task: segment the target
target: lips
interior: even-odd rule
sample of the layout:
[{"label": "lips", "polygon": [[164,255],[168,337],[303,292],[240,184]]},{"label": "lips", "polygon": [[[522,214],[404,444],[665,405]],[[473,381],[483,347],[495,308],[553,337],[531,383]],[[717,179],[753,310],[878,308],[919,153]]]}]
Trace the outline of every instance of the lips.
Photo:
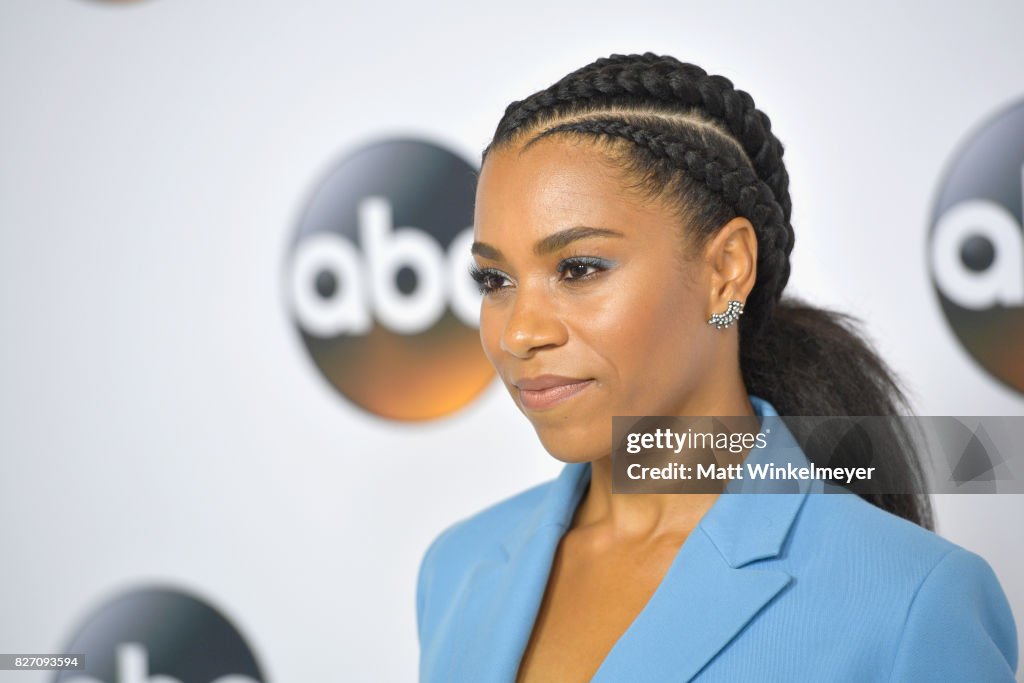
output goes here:
[{"label": "lips", "polygon": [[586,389],[593,383],[593,379],[584,379],[567,377],[555,375],[543,375],[535,377],[522,379],[513,383],[519,391],[520,399],[524,407],[533,410],[540,410],[552,407],[568,400]]}]

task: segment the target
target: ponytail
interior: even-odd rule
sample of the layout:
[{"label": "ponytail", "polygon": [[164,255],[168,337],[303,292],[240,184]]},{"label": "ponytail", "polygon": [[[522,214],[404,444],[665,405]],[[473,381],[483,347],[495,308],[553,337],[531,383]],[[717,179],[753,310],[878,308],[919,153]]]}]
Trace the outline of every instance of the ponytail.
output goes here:
[{"label": "ponytail", "polygon": [[[789,298],[777,304],[771,318],[755,340],[741,340],[741,371],[749,393],[765,399],[783,416],[896,416],[910,414],[909,407],[894,374],[859,332],[857,322],[849,315],[812,307],[798,300]],[[789,425],[811,461],[823,466],[874,466],[880,475],[875,483],[885,490],[920,491],[923,478],[919,461],[915,456],[912,438],[901,420],[888,420],[873,426],[870,453],[857,444],[837,439],[818,449],[798,420]],[[929,529],[934,529],[933,513],[927,495],[860,493],[861,497],[873,504]]]}]

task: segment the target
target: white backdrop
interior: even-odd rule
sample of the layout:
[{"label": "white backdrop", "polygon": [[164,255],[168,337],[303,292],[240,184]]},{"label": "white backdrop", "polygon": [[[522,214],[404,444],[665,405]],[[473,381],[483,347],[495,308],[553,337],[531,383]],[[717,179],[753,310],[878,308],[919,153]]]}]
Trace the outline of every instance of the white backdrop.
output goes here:
[{"label": "white backdrop", "polygon": [[[408,681],[416,678],[415,577],[427,543],[446,525],[560,470],[497,383],[467,409],[430,423],[398,423],[372,417],[348,403],[323,380],[295,332],[283,296],[282,265],[305,201],[328,169],[350,150],[376,138],[412,135],[442,144],[475,164],[505,106],[600,56],[616,52],[661,51],[727,76],[752,95],[787,148],[797,238],[790,292],[861,317],[885,358],[906,378],[920,415],[1020,415],[1024,398],[984,373],[950,333],[930,284],[924,250],[931,205],[950,155],[978,124],[1024,94],[1024,5],[1018,2],[951,3],[859,1],[850,3],[676,2],[545,2],[341,3],[328,0],[137,0],[4,0],[0,5],[0,320],[0,652],[60,652],[87,614],[113,596],[140,584],[174,585],[202,596],[228,616],[252,647],[268,681]],[[987,558],[999,575],[1019,622],[1024,622],[1024,496],[937,496],[940,533]],[[0,672],[0,681],[51,681],[54,673]],[[908,318],[896,298],[914,303]]]}]

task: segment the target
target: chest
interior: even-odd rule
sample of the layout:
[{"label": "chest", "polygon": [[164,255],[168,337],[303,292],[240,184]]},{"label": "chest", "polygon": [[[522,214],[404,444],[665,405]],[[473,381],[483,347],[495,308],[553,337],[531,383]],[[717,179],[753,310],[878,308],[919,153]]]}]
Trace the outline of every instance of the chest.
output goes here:
[{"label": "chest", "polygon": [[532,633],[521,660],[517,683],[590,681],[610,651],[651,599],[668,570],[684,539],[667,540],[651,545],[596,549],[566,535],[558,548]]}]

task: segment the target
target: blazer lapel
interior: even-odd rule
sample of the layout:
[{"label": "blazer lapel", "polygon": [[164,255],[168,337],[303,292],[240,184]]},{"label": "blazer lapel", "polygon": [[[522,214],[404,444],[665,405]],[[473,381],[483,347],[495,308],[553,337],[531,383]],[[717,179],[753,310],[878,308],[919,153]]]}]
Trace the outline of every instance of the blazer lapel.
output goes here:
[{"label": "blazer lapel", "polygon": [[791,582],[792,576],[783,571],[745,566],[754,560],[777,556],[793,519],[806,494],[722,494],[683,544],[663,580],[645,607],[612,649],[592,680],[597,683],[627,680],[689,681],[756,616],[761,609]]},{"label": "blazer lapel", "polygon": [[504,682],[514,681],[544,595],[555,553],[589,482],[589,463],[567,464],[548,489],[540,505],[504,538],[498,539],[486,555],[478,561],[459,596],[460,600],[451,642],[451,673],[447,681]]}]

